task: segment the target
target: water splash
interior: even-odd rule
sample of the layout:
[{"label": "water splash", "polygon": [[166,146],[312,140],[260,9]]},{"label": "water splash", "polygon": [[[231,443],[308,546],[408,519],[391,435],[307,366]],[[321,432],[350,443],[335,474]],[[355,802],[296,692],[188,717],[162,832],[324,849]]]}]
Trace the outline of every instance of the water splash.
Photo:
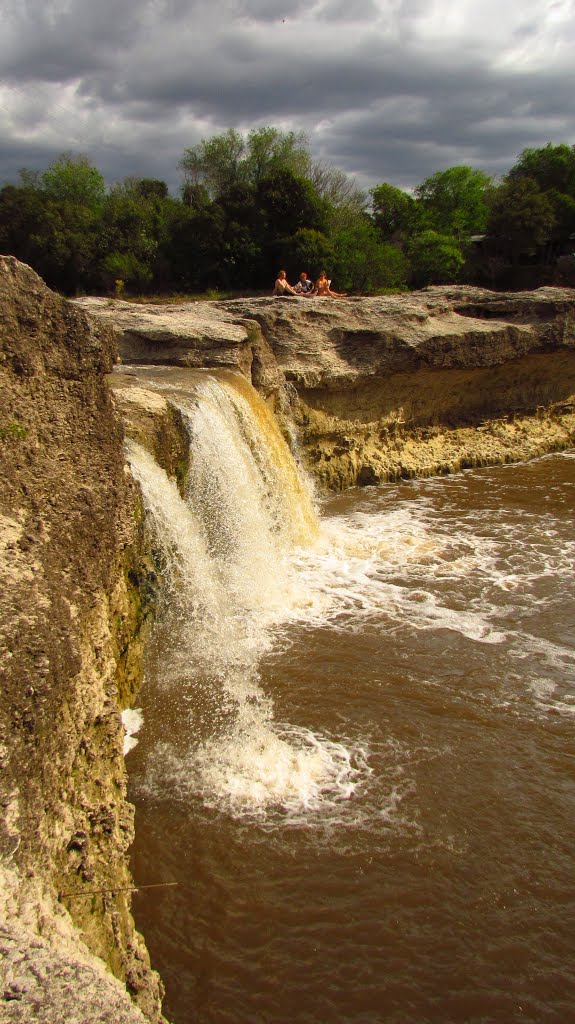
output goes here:
[{"label": "water splash", "polygon": [[168,594],[151,657],[151,671],[163,695],[163,714],[174,719],[173,738],[157,746],[149,760],[146,788],[153,792],[170,792],[181,797],[200,796],[205,802],[237,814],[260,814],[273,807],[292,814],[328,801],[347,799],[358,784],[361,757],[351,753],[345,745],[275,721],[272,702],[261,689],[258,664],[273,642],[272,629],[307,601],[301,580],[289,568],[295,551],[317,539],[318,523],[309,492],[270,411],[247,382],[206,379],[198,383],[190,395],[176,397],[190,435],[190,471],[185,498],[148,452],[132,441],[127,444],[128,461],[141,487],[166,572]]}]

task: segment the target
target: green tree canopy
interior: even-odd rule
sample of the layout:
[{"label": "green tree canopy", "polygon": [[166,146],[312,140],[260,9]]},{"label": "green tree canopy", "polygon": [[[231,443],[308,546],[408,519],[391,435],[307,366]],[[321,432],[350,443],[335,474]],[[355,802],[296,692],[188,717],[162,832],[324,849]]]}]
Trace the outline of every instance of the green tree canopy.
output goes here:
[{"label": "green tree canopy", "polygon": [[[300,228],[289,238],[282,243],[283,247],[279,253],[277,262],[288,270],[288,278],[293,281],[304,270],[310,279],[315,280],[319,272],[323,267],[333,265],[335,254],[333,245],[323,232],[312,229]],[[280,267],[273,268],[274,272]]]},{"label": "green tree canopy", "polygon": [[499,239],[510,247],[514,260],[517,259],[519,251],[541,243],[548,239],[555,225],[555,216],[552,204],[533,179],[521,176],[511,178],[502,184],[497,190],[494,196],[488,226],[489,235]]},{"label": "green tree canopy", "polygon": [[51,199],[56,202],[67,202],[95,209],[103,203],[106,192],[104,178],[97,168],[91,164],[86,155],[67,152],[60,155],[40,176],[39,183],[41,190]]},{"label": "green tree canopy", "polygon": [[413,284],[417,287],[423,287],[430,284],[444,284],[456,281],[463,267],[465,260],[460,244],[454,236],[444,234],[428,229],[412,237],[408,246],[408,252],[411,263]]},{"label": "green tree canopy", "polygon": [[430,229],[440,234],[451,235],[461,240],[485,232],[489,211],[488,200],[492,186],[492,179],[483,172],[464,165],[453,167],[435,174],[425,180],[415,191],[418,202],[417,218],[420,230]]},{"label": "green tree canopy", "polygon": [[404,287],[408,276],[408,262],[401,249],[395,246],[382,242],[376,228],[367,217],[352,227],[339,232],[334,238],[335,254],[333,273],[336,290],[368,292],[386,288],[397,289]]},{"label": "green tree canopy", "polygon": [[337,168],[324,161],[311,162],[306,174],[318,194],[326,203],[328,229],[330,234],[351,227],[364,217],[367,207],[367,197],[365,192],[358,188],[354,179]]},{"label": "green tree canopy", "polygon": [[415,206],[413,197],[408,193],[388,183],[383,183],[370,190],[372,201],[374,221],[383,239],[387,240],[399,238],[405,235],[410,228],[413,220]]},{"label": "green tree canopy", "polygon": [[301,228],[311,229],[321,231],[326,229],[327,211],[325,202],[320,199],[309,180],[297,177],[287,169],[283,169],[265,178],[260,182],[256,191],[258,206],[265,218],[268,237],[283,237],[292,235]]},{"label": "green tree canopy", "polygon": [[253,185],[257,185],[262,180],[284,170],[290,171],[296,177],[307,177],[309,158],[306,135],[302,132],[283,132],[273,127],[269,126],[254,130],[249,133],[246,146],[245,167],[246,180]]},{"label": "green tree canopy", "polygon": [[304,133],[284,132],[270,126],[252,130],[246,138],[234,128],[203,141],[196,146],[186,149],[179,165],[185,176],[185,184],[202,184],[212,198],[217,198],[236,185],[243,183],[258,185],[263,179],[286,169],[296,175],[304,175],[310,162]]},{"label": "green tree canopy", "polygon": [[542,192],[551,190],[575,197],[575,146],[562,145],[553,145],[549,143],[545,147],[524,149],[518,161],[510,171],[507,177],[511,179],[526,177],[536,182]]}]

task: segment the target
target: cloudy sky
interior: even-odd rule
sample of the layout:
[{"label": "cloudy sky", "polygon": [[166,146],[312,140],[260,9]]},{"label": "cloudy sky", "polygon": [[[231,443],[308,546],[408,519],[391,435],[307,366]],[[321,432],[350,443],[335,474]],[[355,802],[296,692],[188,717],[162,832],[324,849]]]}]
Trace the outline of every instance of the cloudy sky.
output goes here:
[{"label": "cloudy sky", "polygon": [[16,180],[19,167],[43,168],[64,149],[86,153],[111,182],[130,174],[164,178],[176,192],[181,179],[177,166],[184,148],[232,126],[244,131],[264,124],[307,132],[312,153],[355,176],[362,188],[386,181],[409,189],[436,171],[463,162],[495,174],[506,172],[523,148],[561,142],[575,143],[575,0],[359,0],[153,0],[2,0],[0,51],[0,184]]}]

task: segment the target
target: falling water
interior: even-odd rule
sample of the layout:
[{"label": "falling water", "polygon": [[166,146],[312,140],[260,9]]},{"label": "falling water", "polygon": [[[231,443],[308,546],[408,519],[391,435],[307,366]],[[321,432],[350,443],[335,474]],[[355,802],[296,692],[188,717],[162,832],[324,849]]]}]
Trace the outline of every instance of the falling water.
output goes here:
[{"label": "falling water", "polygon": [[189,395],[171,396],[183,415],[190,437],[190,469],[185,498],[145,449],[128,441],[128,460],[143,494],[167,581],[163,613],[158,625],[149,670],[162,694],[163,713],[174,720],[173,737],[157,744],[148,764],[146,784],[150,791],[177,790],[185,797],[197,796],[238,813],[262,814],[272,805],[292,814],[319,801],[349,797],[361,772],[348,748],[310,730],[275,721],[272,702],[262,689],[258,665],[272,642],[272,630],[310,602],[293,566],[301,550],[316,540],[319,528],[309,485],[302,477],[270,411],[246,381],[229,377],[200,380]]}]

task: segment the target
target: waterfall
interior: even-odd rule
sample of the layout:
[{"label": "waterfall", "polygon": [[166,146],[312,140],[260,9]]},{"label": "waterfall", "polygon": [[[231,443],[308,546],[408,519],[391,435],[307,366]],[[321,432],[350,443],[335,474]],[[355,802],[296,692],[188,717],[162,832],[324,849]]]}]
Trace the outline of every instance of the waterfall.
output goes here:
[{"label": "waterfall", "polygon": [[327,796],[348,796],[353,786],[349,755],[342,745],[274,720],[273,703],[261,688],[259,661],[277,640],[277,629],[308,597],[292,565],[299,549],[314,543],[319,530],[309,485],[302,477],[270,411],[251,386],[241,378],[206,376],[187,395],[180,390],[170,399],[182,412],[190,438],[190,471],[185,498],[145,449],[131,441],[127,443],[128,460],[135,479],[139,482],[165,570],[165,599],[156,629],[148,674],[155,680],[158,707],[171,740],[159,742],[149,759],[147,781],[150,792],[167,791],[187,799],[193,796],[236,813],[263,814],[270,805],[296,812]]}]

